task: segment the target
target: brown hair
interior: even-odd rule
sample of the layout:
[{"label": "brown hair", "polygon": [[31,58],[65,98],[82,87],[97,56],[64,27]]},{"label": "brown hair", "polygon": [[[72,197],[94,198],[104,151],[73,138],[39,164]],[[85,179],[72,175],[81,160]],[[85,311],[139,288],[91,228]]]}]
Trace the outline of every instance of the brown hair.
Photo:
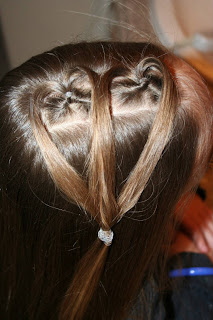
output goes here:
[{"label": "brown hair", "polygon": [[[187,194],[196,186],[208,163],[212,150],[212,100],[201,77],[188,65],[170,53],[149,43],[100,43],[69,44],[32,58],[21,66],[7,74],[0,84],[0,131],[1,141],[0,182],[2,191],[1,202],[1,243],[2,277],[1,282],[2,312],[4,319],[79,319],[126,319],[139,292],[147,281],[157,274],[159,284],[162,275],[157,271],[165,266],[170,241],[168,231],[171,224],[175,207],[181,196]],[[104,245],[96,236],[100,227],[106,230],[113,229],[114,239],[110,247]]]}]

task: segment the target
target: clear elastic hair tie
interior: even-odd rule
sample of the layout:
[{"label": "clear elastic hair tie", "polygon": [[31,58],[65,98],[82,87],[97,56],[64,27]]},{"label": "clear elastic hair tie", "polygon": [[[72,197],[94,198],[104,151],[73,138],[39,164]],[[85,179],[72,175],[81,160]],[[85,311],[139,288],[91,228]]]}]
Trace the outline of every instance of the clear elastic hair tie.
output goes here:
[{"label": "clear elastic hair tie", "polygon": [[112,230],[111,229],[106,231],[104,231],[101,227],[100,230],[98,232],[98,237],[106,246],[110,246],[112,242],[114,234]]},{"label": "clear elastic hair tie", "polygon": [[70,98],[72,96],[72,92],[69,91],[65,93],[66,98]]}]

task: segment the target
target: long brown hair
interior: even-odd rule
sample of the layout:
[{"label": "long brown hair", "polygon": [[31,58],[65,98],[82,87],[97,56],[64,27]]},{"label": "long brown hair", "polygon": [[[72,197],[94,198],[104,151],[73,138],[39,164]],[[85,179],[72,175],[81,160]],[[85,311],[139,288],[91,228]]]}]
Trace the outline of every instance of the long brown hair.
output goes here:
[{"label": "long brown hair", "polygon": [[[185,63],[170,53],[149,43],[100,43],[71,44],[60,47],[32,58],[21,66],[9,73],[0,83],[0,125],[1,149],[0,172],[1,202],[1,313],[4,319],[58,319],[62,320],[79,319],[126,319],[139,292],[147,281],[157,273],[159,285],[162,274],[156,271],[165,267],[170,239],[168,231],[173,219],[173,212],[180,197],[194,189],[206,167],[212,151],[212,100],[204,83],[198,74]],[[111,246],[106,246],[96,237],[100,227],[105,230],[113,229],[114,239]]]}]

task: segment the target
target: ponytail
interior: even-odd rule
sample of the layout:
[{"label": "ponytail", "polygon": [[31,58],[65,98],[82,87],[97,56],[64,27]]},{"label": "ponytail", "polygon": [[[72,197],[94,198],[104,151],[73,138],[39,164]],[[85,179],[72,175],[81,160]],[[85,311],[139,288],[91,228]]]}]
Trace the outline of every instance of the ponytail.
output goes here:
[{"label": "ponytail", "polygon": [[[109,86],[110,72],[100,78],[96,74],[86,70],[88,76],[92,84],[91,107],[90,114],[91,128],[91,149],[89,155],[88,177],[89,176],[88,187],[86,182],[66,160],[53,142],[47,129],[42,121],[42,116],[37,107],[41,104],[35,98],[31,104],[31,121],[34,134],[43,156],[52,179],[68,200],[73,201],[93,216],[103,230],[109,230],[112,224],[113,218],[117,216],[117,206],[115,198],[115,150],[112,123],[111,112],[109,105]],[[79,262],[71,284],[68,289],[61,307],[60,320],[82,319],[86,309],[97,287],[102,273],[108,250],[108,246],[103,244],[98,238],[92,246]]]},{"label": "ponytail", "polygon": [[[139,77],[144,78],[148,81],[153,77],[161,77],[162,89],[158,110],[155,117],[145,146],[137,162],[122,189],[117,203],[115,197],[115,148],[112,118],[113,112],[110,102],[110,86],[114,69],[110,70],[100,77],[95,73],[87,69],[80,68],[82,72],[86,72],[91,84],[91,107],[88,116],[91,123],[91,145],[88,163],[88,183],[66,160],[54,144],[47,129],[42,121],[42,116],[39,111],[38,107],[41,103],[35,98],[31,104],[31,122],[34,133],[50,174],[58,188],[63,192],[67,199],[79,205],[93,216],[103,230],[108,230],[128,211],[136,204],[160,158],[165,147],[171,135],[172,127],[176,111],[177,95],[173,81],[166,67],[157,58],[145,58],[138,65],[135,72]],[[92,246],[79,262],[71,283],[67,290],[65,297],[61,306],[60,320],[81,320],[96,289],[101,277],[109,248],[97,239]]]}]

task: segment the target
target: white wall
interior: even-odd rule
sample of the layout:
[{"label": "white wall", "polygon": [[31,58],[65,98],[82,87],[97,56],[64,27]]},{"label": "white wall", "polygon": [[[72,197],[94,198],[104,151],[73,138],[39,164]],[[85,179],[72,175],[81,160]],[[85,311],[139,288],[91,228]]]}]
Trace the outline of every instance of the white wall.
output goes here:
[{"label": "white wall", "polygon": [[83,13],[96,14],[104,16],[109,7],[109,0],[0,0],[0,10],[2,30],[5,40],[6,50],[8,54],[9,61],[11,68],[15,67],[29,58],[33,55],[44,51],[61,44],[82,39],[94,40],[98,38],[107,38],[107,32],[106,23],[101,19],[96,19],[70,11],[78,11]]}]

